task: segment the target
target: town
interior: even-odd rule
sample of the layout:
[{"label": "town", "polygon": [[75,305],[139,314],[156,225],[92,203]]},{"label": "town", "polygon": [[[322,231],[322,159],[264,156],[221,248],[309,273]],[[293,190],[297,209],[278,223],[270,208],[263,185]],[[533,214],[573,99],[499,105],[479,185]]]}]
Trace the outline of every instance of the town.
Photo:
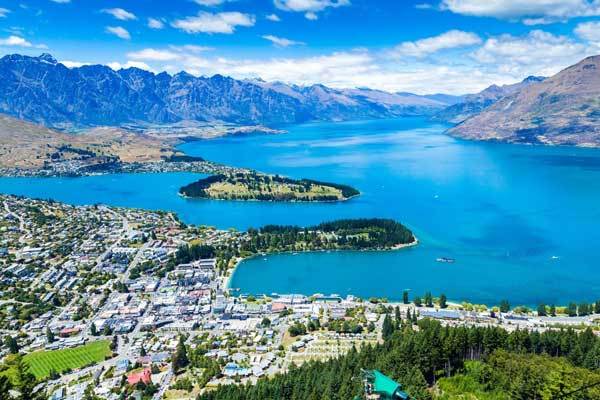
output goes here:
[{"label": "town", "polygon": [[431,317],[446,325],[499,326],[511,331],[522,329],[543,331],[568,327],[579,329],[597,325],[598,305],[579,305],[573,314],[568,308],[545,308],[536,313],[523,307],[512,310],[506,303],[497,308],[447,302],[444,295],[408,298],[408,293],[399,293],[400,302],[333,295],[271,294],[244,294],[229,286],[228,282],[238,263],[252,254],[249,250],[258,232],[244,232],[183,224],[174,213],[91,205],[73,206],[52,201],[2,195],[0,199],[0,332],[2,336],[0,375],[32,373],[35,383],[32,392],[43,393],[53,399],[150,399],[173,398],[192,399],[221,385],[253,383],[260,379],[276,375],[308,361],[334,359],[354,349],[383,342],[388,317],[394,313],[409,322]]}]

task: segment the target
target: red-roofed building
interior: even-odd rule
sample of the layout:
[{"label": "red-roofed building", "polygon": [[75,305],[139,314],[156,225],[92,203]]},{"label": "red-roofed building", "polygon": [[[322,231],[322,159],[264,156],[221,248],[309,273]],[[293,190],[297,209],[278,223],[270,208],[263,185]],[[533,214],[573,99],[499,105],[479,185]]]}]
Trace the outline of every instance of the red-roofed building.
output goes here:
[{"label": "red-roofed building", "polygon": [[147,385],[148,384],[152,383],[151,376],[151,372],[150,368],[147,368],[139,372],[135,372],[130,374],[127,378],[128,384],[133,386],[140,382],[142,382]]},{"label": "red-roofed building", "polygon": [[273,302],[271,306],[271,311],[274,313],[279,313],[285,311],[287,307],[286,306],[285,304],[278,302]]},{"label": "red-roofed building", "polygon": [[59,336],[64,338],[76,335],[80,332],[80,329],[78,328],[64,328],[59,332]]}]

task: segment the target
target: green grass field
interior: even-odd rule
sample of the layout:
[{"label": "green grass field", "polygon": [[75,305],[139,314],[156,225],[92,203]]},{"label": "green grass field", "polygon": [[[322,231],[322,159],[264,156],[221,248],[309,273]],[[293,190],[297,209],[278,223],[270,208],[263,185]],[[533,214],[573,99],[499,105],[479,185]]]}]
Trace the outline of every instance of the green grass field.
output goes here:
[{"label": "green grass field", "polygon": [[105,340],[91,342],[85,345],[69,349],[56,350],[52,351],[39,351],[28,354],[24,357],[24,361],[30,366],[30,371],[39,379],[43,379],[49,376],[51,370],[61,373],[70,369],[77,369],[91,364],[103,361],[111,354],[110,346],[110,342]]}]

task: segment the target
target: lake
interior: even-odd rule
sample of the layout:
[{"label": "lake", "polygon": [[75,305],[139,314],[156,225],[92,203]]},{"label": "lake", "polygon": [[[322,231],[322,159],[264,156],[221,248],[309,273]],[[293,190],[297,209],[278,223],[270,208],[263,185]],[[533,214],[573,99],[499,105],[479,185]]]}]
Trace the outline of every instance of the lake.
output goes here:
[{"label": "lake", "polygon": [[[309,124],[287,127],[289,133],[280,135],[247,135],[187,143],[180,147],[188,153],[218,162],[301,178],[310,178],[352,185],[362,192],[361,196],[347,202],[326,204],[234,202],[183,199],[177,195],[178,187],[201,177],[197,174],[120,174],[79,178],[0,178],[0,192],[54,199],[76,204],[95,203],[176,211],[185,222],[243,229],[270,223],[308,225],[327,220],[349,217],[391,217],[410,227],[421,241],[418,247],[394,252],[342,252],[274,255],[244,261],[232,276],[231,285],[246,293],[332,293],[399,299],[405,289],[421,296],[427,290],[437,295],[443,292],[451,299],[494,304],[507,297],[513,304],[564,303],[596,300],[600,295],[599,248],[600,200],[600,150],[513,145],[461,141],[442,134],[446,127],[417,118],[389,120]],[[453,264],[437,263],[438,256],[457,259]]]}]

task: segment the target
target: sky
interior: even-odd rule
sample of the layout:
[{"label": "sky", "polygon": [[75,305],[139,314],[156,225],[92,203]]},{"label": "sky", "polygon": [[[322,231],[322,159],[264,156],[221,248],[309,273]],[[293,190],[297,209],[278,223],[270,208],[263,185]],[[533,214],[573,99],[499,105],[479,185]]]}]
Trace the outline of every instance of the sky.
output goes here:
[{"label": "sky", "polygon": [[366,87],[394,92],[466,94],[479,91],[492,84],[511,84],[531,75],[550,76],[590,55],[600,54],[600,0],[0,0],[0,55],[17,53],[32,55],[49,53],[70,68],[88,64],[105,64],[114,69],[133,67],[173,74],[183,71],[199,76],[226,75],[241,79],[260,79],[305,85],[319,83],[338,88]]}]

